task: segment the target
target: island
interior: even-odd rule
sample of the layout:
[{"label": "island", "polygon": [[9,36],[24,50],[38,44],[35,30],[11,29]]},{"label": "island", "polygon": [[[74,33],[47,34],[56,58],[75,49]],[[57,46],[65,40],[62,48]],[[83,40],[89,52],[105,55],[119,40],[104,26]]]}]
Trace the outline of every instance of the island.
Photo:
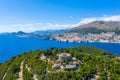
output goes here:
[{"label": "island", "polygon": [[119,69],[120,63],[120,56],[118,55],[113,54],[104,50],[99,49],[94,47],[90,47],[85,46],[81,47],[65,48],[58,49],[56,48],[51,48],[47,50],[39,50],[26,52],[22,54],[12,58],[4,63],[1,63],[0,66],[0,80],[119,80],[120,78],[120,67]]}]

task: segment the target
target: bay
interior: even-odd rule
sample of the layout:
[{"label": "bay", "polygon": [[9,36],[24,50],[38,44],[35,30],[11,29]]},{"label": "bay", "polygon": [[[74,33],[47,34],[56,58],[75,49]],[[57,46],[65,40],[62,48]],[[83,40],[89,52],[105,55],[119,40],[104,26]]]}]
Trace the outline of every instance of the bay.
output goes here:
[{"label": "bay", "polygon": [[8,60],[14,56],[16,56],[25,52],[27,52],[31,50],[33,50],[33,51],[38,49],[43,50],[48,49],[52,47],[61,48],[66,48],[78,46],[92,46],[106,50],[115,54],[120,54],[120,44],[118,43],[101,43],[97,42],[87,43],[72,43],[64,42],[60,42],[53,40],[43,40],[38,38],[26,37],[21,37],[6,35],[0,35],[0,62],[4,62]]}]

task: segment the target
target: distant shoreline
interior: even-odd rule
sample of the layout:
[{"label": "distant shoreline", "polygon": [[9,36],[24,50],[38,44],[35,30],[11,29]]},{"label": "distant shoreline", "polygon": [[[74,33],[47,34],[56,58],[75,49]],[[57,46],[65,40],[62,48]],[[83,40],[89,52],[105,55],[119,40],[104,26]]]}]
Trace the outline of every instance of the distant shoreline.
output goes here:
[{"label": "distant shoreline", "polygon": [[[67,41],[62,41],[54,39],[47,39],[48,40],[55,40],[59,42],[63,42],[74,43],[75,42],[76,43],[96,43],[94,42],[101,43],[111,43],[120,44],[120,42],[111,42],[99,41],[79,41],[81,42],[77,41],[72,41],[74,42]],[[28,36],[16,36],[19,37],[23,37],[28,38]],[[44,40],[46,40],[46,39],[42,39]],[[35,36],[34,38],[36,38]],[[39,38],[41,39],[43,38]]]},{"label": "distant shoreline", "polygon": [[[99,41],[79,41],[81,42],[77,41],[72,41],[74,42],[66,41],[62,41],[54,39],[47,39],[48,40],[55,40],[59,42],[63,42],[74,43],[96,43],[94,42],[101,43],[111,43],[120,44],[120,42],[111,42]],[[23,37],[28,38],[28,36],[16,36],[19,37]],[[45,40],[47,40],[45,39],[40,38],[40,39]],[[36,38],[38,37],[33,37]]]},{"label": "distant shoreline", "polygon": [[[120,42],[109,42],[97,41],[80,41],[82,42],[74,41],[73,42],[67,41],[63,41],[55,40],[59,42],[63,42],[74,43],[109,43],[120,44]],[[50,39],[49,38],[49,40],[50,40]]]}]

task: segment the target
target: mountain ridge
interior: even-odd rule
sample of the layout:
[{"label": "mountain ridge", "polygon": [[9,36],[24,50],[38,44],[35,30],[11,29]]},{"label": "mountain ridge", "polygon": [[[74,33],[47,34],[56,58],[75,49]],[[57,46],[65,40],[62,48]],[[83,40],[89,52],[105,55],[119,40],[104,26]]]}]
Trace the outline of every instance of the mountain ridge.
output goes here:
[{"label": "mountain ridge", "polygon": [[[94,22],[91,22],[83,25],[80,25],[75,27],[69,30],[68,30],[68,32],[78,32],[79,33],[80,32],[80,33],[85,33],[86,32],[87,33],[87,30],[88,32],[93,33],[93,31],[92,30],[94,30],[94,31],[98,31],[98,34],[99,32],[115,32],[116,34],[120,34],[120,21],[94,21]],[[97,32],[94,32],[97,33]],[[90,30],[91,30],[91,31]]]}]

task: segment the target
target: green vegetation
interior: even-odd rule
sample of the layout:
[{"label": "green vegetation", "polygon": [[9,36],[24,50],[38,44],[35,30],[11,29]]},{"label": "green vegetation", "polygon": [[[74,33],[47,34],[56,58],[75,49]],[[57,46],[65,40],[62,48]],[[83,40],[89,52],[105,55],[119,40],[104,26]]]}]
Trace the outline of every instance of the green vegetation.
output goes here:
[{"label": "green vegetation", "polygon": [[24,66],[23,73],[23,80],[33,80],[33,78],[31,77],[33,77],[31,72],[30,72],[25,68],[25,64]]},{"label": "green vegetation", "polygon": [[3,77],[9,66],[11,62],[12,61],[7,61],[6,63],[1,65],[0,68],[0,79],[2,80]]},{"label": "green vegetation", "polygon": [[8,68],[6,78],[5,76],[5,80],[16,80],[14,79],[18,78],[18,74],[20,70],[20,66],[21,62],[25,57],[25,55],[20,56],[22,55],[19,56],[15,58],[14,57]]},{"label": "green vegetation", "polygon": [[103,32],[108,32],[105,30],[101,30],[94,27],[89,27],[87,28],[80,29],[76,28],[72,29],[69,31],[67,32],[73,32],[82,34],[86,34],[90,33],[95,34],[99,34]]},{"label": "green vegetation", "polygon": [[108,30],[98,29],[95,27],[89,27],[85,28],[81,28],[83,29],[75,28],[68,31],[70,33],[75,33],[86,34],[90,33],[95,34],[99,34],[103,32],[105,33],[108,32],[115,32],[115,34],[120,34],[120,29],[118,28],[117,28],[113,30]]},{"label": "green vegetation", "polygon": [[[7,73],[5,79],[6,80],[14,80],[18,78],[19,74],[18,74],[20,70],[20,65],[23,60],[24,60],[23,71],[23,80],[35,80],[32,78],[36,75],[34,74],[38,75],[35,77],[39,80],[90,80],[96,76],[99,76],[95,79],[98,80],[108,80],[106,79],[115,80],[120,80],[120,67],[119,69],[120,63],[120,56],[116,55],[106,51],[98,49],[99,48],[89,47],[73,47],[75,48],[70,48],[60,49],[52,48],[48,50],[37,50],[33,52],[34,51],[27,52],[29,53],[25,53],[22,55],[17,56],[19,57],[15,57],[5,63],[0,65],[0,80],[2,80],[3,77],[5,73]],[[70,54],[77,59],[80,60],[81,64],[77,70],[67,70],[67,69],[63,71],[57,71],[52,69],[52,67],[53,63],[48,61],[47,59],[49,59],[51,61],[56,61],[57,59],[57,54],[60,53],[68,53]],[[44,55],[47,57],[44,61],[39,58],[43,55]],[[26,68],[26,64],[27,66],[28,68]],[[29,70],[27,69],[29,68]]]},{"label": "green vegetation", "polygon": [[120,34],[120,29],[117,27],[114,31],[116,34]]}]

